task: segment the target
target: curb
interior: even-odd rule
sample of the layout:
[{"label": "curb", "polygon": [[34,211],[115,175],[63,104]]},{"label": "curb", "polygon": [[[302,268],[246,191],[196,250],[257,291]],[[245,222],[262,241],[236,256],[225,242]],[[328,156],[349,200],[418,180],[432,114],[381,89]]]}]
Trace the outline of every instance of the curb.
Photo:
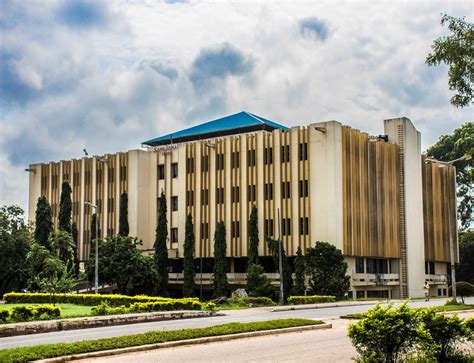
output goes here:
[{"label": "curb", "polygon": [[46,363],[59,362],[64,362],[76,360],[102,357],[129,353],[145,351],[149,350],[201,344],[227,341],[245,338],[255,337],[307,331],[313,330],[332,329],[332,324],[324,323],[326,324],[286,328],[242,333],[209,337],[198,338],[185,340],[162,343],[158,343],[146,345],[123,348],[86,353],[77,354],[35,361],[38,362]]},{"label": "curb", "polygon": [[323,303],[317,304],[297,305],[291,306],[291,305],[274,308],[269,312],[276,312],[289,311],[298,310],[317,309],[343,307],[361,306],[368,305],[373,305],[378,303],[382,304],[386,304],[392,302],[397,303],[405,301],[403,300],[376,300],[372,301],[362,301],[358,303],[350,303],[352,304],[344,303]]}]

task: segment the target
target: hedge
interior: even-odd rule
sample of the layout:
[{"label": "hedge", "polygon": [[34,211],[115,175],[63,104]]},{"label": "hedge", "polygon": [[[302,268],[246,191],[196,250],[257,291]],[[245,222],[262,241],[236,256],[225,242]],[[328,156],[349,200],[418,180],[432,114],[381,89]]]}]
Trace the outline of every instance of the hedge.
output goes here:
[{"label": "hedge", "polygon": [[[95,306],[105,302],[111,306],[129,306],[130,304],[144,302],[173,302],[183,300],[189,301],[189,299],[199,302],[197,298],[176,299],[148,296],[144,295],[130,296],[114,294],[75,294],[70,293],[66,294],[56,294],[54,297],[56,303],[67,303],[90,306]],[[7,303],[50,303],[51,295],[46,293],[11,293],[3,294]]]},{"label": "hedge", "polygon": [[9,310],[3,309],[1,310],[0,311],[0,322],[4,323],[10,318],[11,314]]},{"label": "hedge", "polygon": [[288,299],[288,304],[292,305],[307,304],[321,303],[332,302],[336,301],[336,297],[334,296],[324,296],[315,295],[311,296],[290,296]]},{"label": "hedge", "polygon": [[11,315],[11,319],[18,322],[23,321],[35,320],[44,319],[53,319],[61,317],[61,308],[57,306],[49,305],[28,305],[26,306],[18,306],[14,307]]},{"label": "hedge", "polygon": [[30,361],[83,353],[151,344],[205,337],[228,335],[247,332],[268,330],[302,326],[318,325],[324,322],[307,319],[278,319],[266,321],[245,323],[232,323],[202,328],[196,328],[177,330],[157,330],[139,334],[93,340],[88,340],[76,342],[28,346],[10,349],[0,350],[0,362],[4,363],[17,362],[26,362]]},{"label": "hedge", "polygon": [[183,310],[202,310],[203,304],[193,299],[181,299],[176,301],[164,302],[152,302],[134,303],[130,305],[129,310],[132,312],[149,312],[160,311]]}]

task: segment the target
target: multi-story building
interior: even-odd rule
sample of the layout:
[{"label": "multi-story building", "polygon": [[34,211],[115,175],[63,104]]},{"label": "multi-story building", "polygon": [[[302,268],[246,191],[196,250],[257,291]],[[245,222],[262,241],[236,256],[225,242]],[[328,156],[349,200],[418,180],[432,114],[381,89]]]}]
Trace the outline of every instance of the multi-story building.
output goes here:
[{"label": "multi-story building", "polygon": [[259,252],[267,272],[276,281],[278,276],[272,265],[265,236],[276,238],[279,233],[288,256],[294,256],[299,245],[304,250],[319,241],[330,242],[343,251],[351,278],[351,295],[355,297],[422,297],[425,280],[431,284],[431,295],[446,295],[451,263],[458,258],[454,167],[425,160],[421,154],[420,135],[408,118],[384,120],[384,134],[376,137],[333,121],[313,123],[306,126],[288,128],[247,112],[242,112],[144,142],[141,149],[100,156],[31,165],[29,205],[29,219],[34,220],[37,197],[45,195],[52,205],[54,222],[57,226],[60,187],[63,180],[69,180],[72,186],[73,218],[79,229],[79,258],[84,262],[91,248],[90,235],[91,209],[84,202],[89,201],[97,205],[101,237],[117,234],[119,199],[122,192],[127,191],[130,234],[143,240],[143,250],[153,251],[157,214],[157,199],[163,190],[168,202],[169,255],[172,260],[169,282],[179,285],[182,281],[182,264],[185,218],[189,212],[193,216],[196,243],[195,256],[203,261],[202,277],[197,273],[197,282],[209,286],[211,280],[214,230],[217,222],[224,221],[227,229],[227,252],[230,269],[228,276],[231,285],[237,286],[245,283],[245,266],[248,247],[248,219],[253,204],[258,208]]}]

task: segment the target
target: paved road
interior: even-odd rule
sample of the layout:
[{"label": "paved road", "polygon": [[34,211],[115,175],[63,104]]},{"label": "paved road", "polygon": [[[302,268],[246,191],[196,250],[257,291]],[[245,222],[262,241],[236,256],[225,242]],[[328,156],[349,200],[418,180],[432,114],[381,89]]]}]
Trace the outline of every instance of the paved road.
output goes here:
[{"label": "paved road", "polygon": [[[271,312],[269,308],[250,309],[231,311],[225,311],[226,316],[155,322],[76,330],[0,338],[0,349],[39,344],[43,344],[63,342],[69,342],[126,335],[135,334],[157,329],[164,330],[170,330],[194,327],[203,327],[232,322],[244,322],[266,320],[284,318],[304,318],[330,320],[345,314],[367,311],[371,306],[369,305],[357,306],[330,308],[277,312]],[[417,301],[409,304],[413,307],[422,307],[440,305],[445,304],[445,299],[436,299],[429,302]],[[465,301],[468,303],[474,303],[474,297]]]}]

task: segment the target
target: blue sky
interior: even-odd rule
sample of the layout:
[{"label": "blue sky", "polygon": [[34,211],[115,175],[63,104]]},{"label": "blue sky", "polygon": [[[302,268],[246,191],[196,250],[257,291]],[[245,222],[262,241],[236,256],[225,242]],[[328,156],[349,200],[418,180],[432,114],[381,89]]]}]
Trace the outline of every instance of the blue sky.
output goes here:
[{"label": "blue sky", "polygon": [[290,126],[326,120],[336,120],[374,134],[383,133],[383,119],[400,116],[408,116],[422,133],[423,148],[430,145],[442,134],[473,118],[472,109],[457,109],[450,105],[446,66],[428,68],[424,63],[433,40],[447,32],[439,24],[441,13],[466,17],[472,23],[473,3],[469,1],[293,2],[260,1],[254,2],[222,2],[135,0],[84,1],[2,0],[0,11],[0,204],[15,203],[25,207],[27,203],[27,174],[22,170],[32,163],[81,157],[83,147],[93,155],[141,147],[139,142],[209,119],[245,110]]}]

